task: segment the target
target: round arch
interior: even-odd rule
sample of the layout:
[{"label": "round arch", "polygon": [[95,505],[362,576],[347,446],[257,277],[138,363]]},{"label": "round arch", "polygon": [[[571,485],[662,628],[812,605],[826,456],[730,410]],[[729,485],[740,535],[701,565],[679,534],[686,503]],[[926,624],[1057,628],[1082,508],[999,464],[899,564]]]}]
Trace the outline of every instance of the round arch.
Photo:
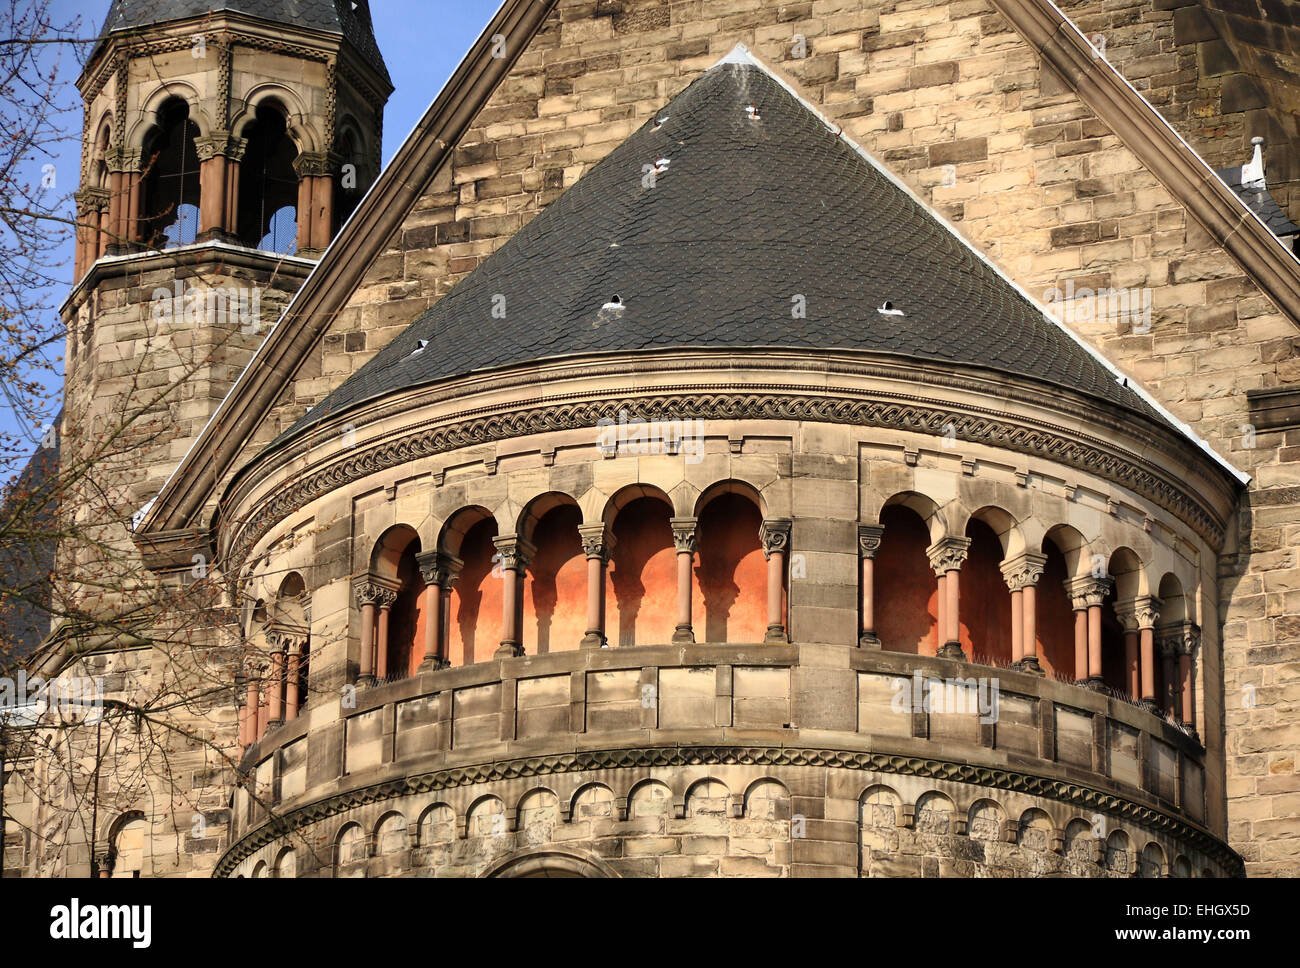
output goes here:
[{"label": "round arch", "polygon": [[486,878],[534,878],[549,877],[572,878],[619,878],[618,873],[605,862],[595,857],[548,849],[512,853],[489,866],[481,875]]}]

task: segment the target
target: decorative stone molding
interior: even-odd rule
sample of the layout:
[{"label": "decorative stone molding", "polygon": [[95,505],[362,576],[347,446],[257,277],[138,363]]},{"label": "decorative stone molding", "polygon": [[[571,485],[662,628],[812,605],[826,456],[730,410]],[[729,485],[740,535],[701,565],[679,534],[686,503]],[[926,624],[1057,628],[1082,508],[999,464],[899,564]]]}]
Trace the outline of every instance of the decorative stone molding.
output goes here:
[{"label": "decorative stone molding", "polygon": [[210,137],[195,139],[196,152],[200,161],[206,161],[219,155],[224,156],[235,161],[241,161],[247,147],[247,139],[233,136],[227,131],[216,131]]},{"label": "decorative stone molding", "polygon": [[769,559],[775,553],[788,553],[792,523],[790,519],[765,519],[760,528],[760,541],[765,559]]},{"label": "decorative stone molding", "polygon": [[1160,599],[1150,595],[1137,597],[1133,603],[1134,613],[1139,629],[1154,629],[1159,620],[1161,605]]},{"label": "decorative stone molding", "polygon": [[1025,552],[1015,558],[1004,562],[999,566],[1011,592],[1023,590],[1027,586],[1036,586],[1045,568],[1047,555],[1031,552]]},{"label": "decorative stone molding", "polygon": [[1175,644],[1177,654],[1195,657],[1199,651],[1201,639],[1201,631],[1198,625],[1189,622],[1185,624],[1178,640]]},{"label": "decorative stone molding", "polygon": [[[279,652],[286,651],[293,654],[299,651],[307,644],[309,633],[308,629],[274,622],[265,632],[267,642],[273,651]],[[394,601],[396,596],[394,592]]]},{"label": "decorative stone molding", "polygon": [[[939,433],[948,422],[957,426],[962,437],[1003,449],[1029,453],[1065,465],[1079,467],[1148,498],[1183,519],[1216,548],[1223,543],[1224,523],[1179,483],[1155,471],[1145,459],[1062,428],[1030,427],[974,406],[964,413],[926,403],[855,399],[851,396],[719,392],[662,396],[650,401],[663,420],[685,414],[697,419],[747,419],[815,421]],[[566,429],[589,428],[634,406],[644,409],[648,401],[611,400],[546,405],[428,427],[342,457],[272,493],[244,514],[235,514],[230,504],[238,502],[240,493],[276,466],[258,461],[239,479],[223,502],[222,520],[239,520],[238,529],[222,544],[236,560],[242,560],[250,547],[280,521],[314,499],[359,480],[407,462],[477,444]],[[856,370],[868,375],[873,368],[863,365]]]},{"label": "decorative stone molding", "polygon": [[971,542],[969,538],[961,537],[946,537],[940,539],[925,550],[932,568],[938,576],[959,570],[966,559]]},{"label": "decorative stone molding", "polygon": [[860,558],[874,558],[882,543],[884,531],[883,525],[858,525],[858,543]]},{"label": "decorative stone molding", "polygon": [[1125,632],[1139,632],[1139,624],[1137,614],[1137,602],[1134,600],[1118,601],[1113,604],[1115,616]]},{"label": "decorative stone molding", "polygon": [[814,748],[669,746],[576,752],[501,760],[392,779],[309,803],[269,819],[234,842],[218,862],[213,876],[228,878],[243,860],[259,849],[310,824],[375,802],[515,778],[624,769],[736,765],[820,767],[920,777],[1042,797],[1114,816],[1183,841],[1190,847],[1203,852],[1230,873],[1241,872],[1242,858],[1206,830],[1165,811],[1081,783],[1004,769],[923,757]]},{"label": "decorative stone molding", "polygon": [[368,576],[358,581],[354,580],[354,592],[358,606],[373,604],[380,608],[391,607],[396,601],[398,589],[394,584],[373,576]]},{"label": "decorative stone molding", "polygon": [[299,154],[293,163],[294,170],[299,179],[307,177],[330,176],[336,171],[339,163],[338,157],[329,152],[304,152]]}]

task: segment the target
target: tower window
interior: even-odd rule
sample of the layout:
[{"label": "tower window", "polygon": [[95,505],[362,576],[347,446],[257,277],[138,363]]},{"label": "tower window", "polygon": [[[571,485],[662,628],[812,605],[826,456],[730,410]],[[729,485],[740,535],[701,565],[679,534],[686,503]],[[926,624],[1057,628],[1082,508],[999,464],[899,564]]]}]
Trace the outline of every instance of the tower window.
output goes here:
[{"label": "tower window", "polygon": [[146,151],[147,168],[144,183],[143,240],[149,248],[170,248],[194,242],[198,233],[200,192],[199,163],[195,143],[200,131],[189,118],[189,105],[180,100],[166,102],[158,113],[158,125]]},{"label": "tower window", "polygon": [[293,165],[298,153],[293,140],[288,136],[285,116],[271,104],[262,104],[257,110],[255,119],[245,131],[247,146],[241,167],[238,236],[243,244],[263,250],[292,255],[297,249],[297,221],[298,181]]}]

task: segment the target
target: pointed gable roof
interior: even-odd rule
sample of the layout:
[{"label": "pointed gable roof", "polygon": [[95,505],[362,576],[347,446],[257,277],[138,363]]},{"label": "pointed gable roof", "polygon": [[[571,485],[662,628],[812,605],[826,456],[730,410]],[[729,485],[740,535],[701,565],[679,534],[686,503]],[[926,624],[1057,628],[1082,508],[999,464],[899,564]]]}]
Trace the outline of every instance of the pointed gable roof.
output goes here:
[{"label": "pointed gable roof", "polygon": [[282,441],[348,407],[443,378],[542,359],[592,353],[693,347],[863,350],[910,359],[974,365],[1041,380],[1153,415],[1141,398],[866,155],[740,49],[695,81],[281,437]]}]

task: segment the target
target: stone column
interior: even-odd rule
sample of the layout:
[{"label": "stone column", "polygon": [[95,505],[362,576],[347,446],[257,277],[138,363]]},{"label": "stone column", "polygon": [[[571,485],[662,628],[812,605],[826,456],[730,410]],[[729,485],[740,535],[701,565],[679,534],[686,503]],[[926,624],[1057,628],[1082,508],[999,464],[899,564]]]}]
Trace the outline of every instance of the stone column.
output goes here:
[{"label": "stone column", "polygon": [[231,137],[227,140],[225,170],[224,209],[223,222],[231,238],[238,241],[239,223],[239,192],[242,160],[247,144],[247,139]]},{"label": "stone column", "polygon": [[[246,145],[245,139],[233,138],[228,131],[216,131],[209,137],[196,139],[195,145],[200,164],[200,217],[197,241],[220,240],[226,241],[235,239],[237,213],[232,208],[229,196],[232,183],[237,183],[239,163]],[[235,172],[235,178],[230,177],[232,166]]]},{"label": "stone column", "polygon": [[379,608],[377,623],[375,654],[375,677],[379,683],[385,683],[388,677],[388,661],[389,631],[391,616],[391,609],[396,599],[396,592],[386,595],[378,602]]},{"label": "stone column", "polygon": [[768,622],[765,643],[789,643],[784,614],[784,593],[785,567],[789,546],[792,523],[789,519],[770,519],[763,521],[760,531],[760,541],[767,564],[767,614]]},{"label": "stone column", "polygon": [[1194,693],[1194,660],[1200,644],[1200,628],[1192,623],[1187,623],[1184,627],[1182,636],[1178,646],[1179,681],[1181,700],[1178,716],[1180,723],[1195,736],[1196,732],[1196,717]]},{"label": "stone column", "polygon": [[268,634],[268,642],[272,648],[270,663],[270,674],[267,681],[269,691],[268,728],[278,728],[284,724],[285,651],[284,639],[281,635],[273,632]]},{"label": "stone column", "polygon": [[333,179],[331,174],[335,167],[335,159],[326,152],[302,152],[295,161],[294,169],[299,179],[298,214],[298,249],[300,253],[305,251],[320,252],[328,246],[332,230],[333,192]]},{"label": "stone column", "polygon": [[361,611],[362,622],[357,685],[372,686],[376,680],[377,627],[381,608],[390,607],[396,599],[396,591],[386,583],[367,575],[354,580],[355,595]]},{"label": "stone column", "polygon": [[1124,680],[1125,688],[1130,698],[1136,700],[1140,698],[1141,689],[1140,660],[1140,635],[1136,611],[1136,599],[1115,603],[1115,614],[1124,630],[1125,652]]},{"label": "stone column", "polygon": [[882,525],[858,525],[858,540],[860,559],[861,605],[861,625],[858,645],[863,648],[880,649],[882,644],[875,630],[874,559],[882,543],[884,530]]},{"label": "stone column", "polygon": [[[289,722],[297,718],[300,704],[299,683],[301,656],[306,645],[308,633],[306,629],[294,626],[279,626],[268,631],[268,640],[276,651],[272,658],[282,657],[283,701],[283,722]],[[273,725],[277,720],[273,706],[271,718]],[[274,694],[281,692],[277,683]]]},{"label": "stone column", "polygon": [[238,713],[238,742],[241,754],[251,743],[250,714],[252,710],[250,706],[249,685],[248,677],[241,672],[235,675],[235,697]]},{"label": "stone column", "polygon": [[587,565],[587,629],[581,644],[583,648],[597,649],[609,647],[605,630],[606,618],[606,566],[614,545],[613,535],[604,523],[579,526],[579,533]]},{"label": "stone column", "polygon": [[141,151],[136,149],[113,148],[108,151],[105,159],[110,175],[106,253],[112,255],[126,254],[134,250],[134,243],[138,237],[141,203]]},{"label": "stone column", "polygon": [[425,629],[424,654],[418,670],[422,672],[446,668],[449,663],[447,655],[448,645],[444,636],[444,588],[449,592],[453,573],[458,574],[463,564],[459,558],[436,550],[417,554],[416,561],[426,585],[423,602],[426,625]]},{"label": "stone column", "polygon": [[98,879],[110,879],[115,866],[116,856],[112,850],[99,851],[95,856],[95,866]]},{"label": "stone column", "polygon": [[960,594],[959,573],[969,551],[970,539],[963,537],[947,537],[941,539],[927,549],[927,555],[939,583],[939,599],[938,656],[964,660],[966,657],[960,643],[960,615],[959,610]]},{"label": "stone column", "polygon": [[109,202],[109,192],[102,188],[90,188],[76,193],[75,199],[77,205],[76,256],[75,278],[78,282],[100,256],[100,230]]},{"label": "stone column", "polygon": [[1139,630],[1140,690],[1140,705],[1154,713],[1160,708],[1155,689],[1154,673],[1155,669],[1155,626],[1159,619],[1161,602],[1157,598],[1150,596],[1140,596],[1135,601],[1135,612]]},{"label": "stone column", "polygon": [[1104,689],[1101,649],[1101,610],[1104,600],[1112,585],[1111,578],[1089,575],[1084,577],[1066,581],[1066,590],[1071,599],[1075,617],[1075,683],[1096,690]]},{"label": "stone column", "polygon": [[1000,567],[1011,593],[1012,629],[1012,652],[1013,664],[1022,671],[1034,674],[1043,674],[1036,651],[1036,584],[1045,569],[1046,556],[1038,553],[1025,552],[1014,558],[1003,562]]},{"label": "stone column", "polygon": [[255,681],[257,692],[256,705],[257,715],[254,742],[259,742],[264,736],[268,727],[269,697],[266,684],[267,668],[262,664],[258,669]]},{"label": "stone column", "polygon": [[495,654],[497,658],[520,656],[524,654],[521,632],[522,616],[522,584],[527,567],[535,551],[534,546],[514,533],[492,539],[501,559],[502,576],[504,582],[503,597],[503,638]]},{"label": "stone column", "polygon": [[672,640],[674,644],[685,644],[694,643],[692,608],[693,596],[693,577],[694,557],[697,550],[697,519],[692,517],[670,518],[677,562],[677,620]]}]

